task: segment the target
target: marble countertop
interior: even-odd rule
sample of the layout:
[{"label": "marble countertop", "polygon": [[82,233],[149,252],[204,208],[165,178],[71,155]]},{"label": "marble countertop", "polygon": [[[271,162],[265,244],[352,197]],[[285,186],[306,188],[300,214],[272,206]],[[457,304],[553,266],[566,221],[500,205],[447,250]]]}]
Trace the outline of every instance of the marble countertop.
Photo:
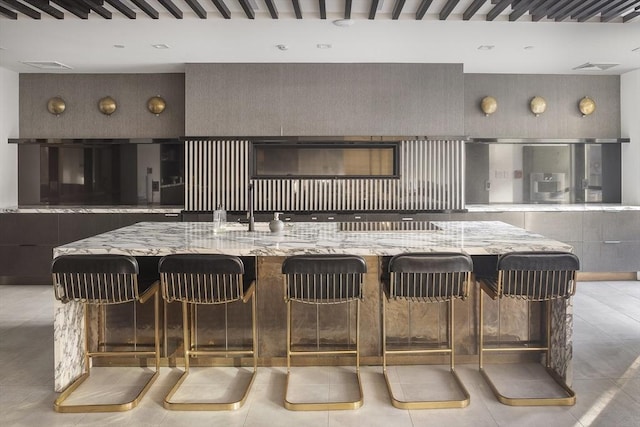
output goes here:
[{"label": "marble countertop", "polygon": [[545,212],[579,212],[618,211],[640,211],[640,206],[613,204],[492,204],[490,205],[466,205],[468,212],[528,212],[532,211]]},{"label": "marble countertop", "polygon": [[184,209],[180,206],[139,206],[133,205],[111,206],[62,206],[56,205],[54,206],[46,206],[0,207],[0,213],[88,213],[155,213],[179,213]]},{"label": "marble countertop", "polygon": [[224,230],[215,232],[212,223],[200,222],[167,223],[159,222],[142,222],[54,248],[54,257],[66,254],[98,254],[113,253],[137,256],[162,256],[174,253],[223,253],[241,256],[288,256],[302,254],[320,254],[343,253],[377,256],[392,255],[410,251],[415,252],[450,251],[467,253],[471,255],[499,254],[514,251],[572,251],[572,246],[498,221],[440,221],[429,223],[436,226],[437,230],[377,231],[339,231],[340,223],[287,223],[284,230],[278,233],[270,233],[267,223],[256,223],[255,232],[248,232],[245,224],[227,223]]}]

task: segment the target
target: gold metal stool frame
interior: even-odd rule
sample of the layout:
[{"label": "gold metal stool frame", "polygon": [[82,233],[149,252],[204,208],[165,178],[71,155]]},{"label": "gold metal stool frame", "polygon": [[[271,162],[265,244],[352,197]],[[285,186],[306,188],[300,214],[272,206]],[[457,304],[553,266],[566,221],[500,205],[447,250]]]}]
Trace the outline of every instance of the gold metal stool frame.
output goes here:
[{"label": "gold metal stool frame", "polygon": [[[138,265],[135,258],[122,255],[65,255],[53,260],[52,269],[55,297],[64,303],[73,301],[83,303],[85,332],[84,341],[84,354],[85,372],[64,390],[54,402],[54,411],[62,413],[111,412],[126,411],[136,407],[158,376],[160,363],[159,334],[159,289],[156,281],[139,296],[138,283]],[[87,305],[96,305],[102,310],[106,305],[136,302],[145,303],[152,295],[154,299],[154,351],[89,351],[89,312]],[[133,400],[112,404],[90,404],[68,405],[63,404],[71,395],[90,375],[92,358],[103,357],[141,357],[144,356],[153,356],[155,360],[155,371]]]},{"label": "gold metal stool frame", "polygon": [[[301,255],[287,258],[283,263],[282,270],[284,277],[284,292],[287,309],[287,338],[287,376],[284,395],[284,405],[286,409],[297,411],[340,410],[351,410],[360,408],[364,402],[360,371],[360,335],[359,331],[360,315],[360,302],[362,298],[362,285],[363,275],[366,271],[366,263],[362,257],[350,255]],[[357,399],[349,401],[325,402],[293,402],[288,399],[288,393],[291,374],[291,358],[297,356],[319,356],[322,355],[355,355],[356,376],[359,394]],[[348,303],[356,302],[356,323],[355,350],[320,350],[292,351],[292,302],[316,305],[316,311],[320,305]],[[316,322],[316,337],[318,333],[319,326]]]},{"label": "gold metal stool frame", "polygon": [[[575,282],[576,272],[579,268],[579,260],[574,254],[561,252],[513,252],[499,258],[497,281],[490,278],[480,278],[479,305],[479,324],[478,339],[479,369],[496,397],[503,404],[513,406],[573,406],[576,401],[576,394],[552,368],[550,363],[551,349],[551,331],[552,311],[551,302],[556,299],[569,298],[575,294]],[[484,314],[483,291],[494,300],[498,299],[498,305],[502,297],[509,297],[529,302],[544,302],[546,314],[546,344],[540,346],[492,347],[486,348],[484,342]],[[484,352],[531,352],[545,352],[545,367],[548,374],[566,393],[566,397],[512,397],[502,394],[491,380],[484,368]]]},{"label": "gold metal stool frame", "polygon": [[[454,299],[465,299],[468,295],[468,291],[473,265],[471,258],[467,255],[456,253],[437,253],[408,253],[395,256],[389,261],[389,275],[384,274],[382,280],[383,286],[382,304],[383,372],[389,395],[393,406],[402,409],[464,408],[470,403],[470,395],[455,371],[454,308]],[[403,401],[394,396],[387,370],[387,355],[434,354],[449,354],[450,372],[464,397],[459,399],[428,401]],[[441,348],[394,350],[387,350],[386,317],[387,304],[389,299],[426,303],[448,303],[447,327],[448,331],[448,348]]]},{"label": "gold metal stool frame", "polygon": [[[182,303],[184,360],[186,369],[166,396],[163,405],[167,410],[204,411],[236,410],[244,405],[257,373],[257,347],[256,306],[255,274],[249,281],[245,275],[244,264],[239,257],[228,255],[182,254],[163,256],[159,264],[162,295],[166,302],[178,301]],[[251,377],[239,400],[224,402],[172,402],[171,400],[190,373],[190,358],[199,356],[251,356],[253,367]],[[250,350],[199,350],[194,338],[195,332],[195,317],[196,307],[201,304],[214,305],[225,305],[225,338],[228,327],[226,312],[227,303],[238,301],[246,303],[251,300],[252,345]]]}]

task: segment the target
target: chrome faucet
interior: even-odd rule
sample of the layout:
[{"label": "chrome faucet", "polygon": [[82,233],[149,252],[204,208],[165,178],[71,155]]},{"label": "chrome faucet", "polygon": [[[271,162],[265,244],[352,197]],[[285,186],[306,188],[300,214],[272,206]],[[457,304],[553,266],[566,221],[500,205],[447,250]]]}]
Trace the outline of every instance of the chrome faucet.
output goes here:
[{"label": "chrome faucet", "polygon": [[249,226],[248,227],[248,231],[250,232],[254,231],[254,215],[253,200],[253,196],[254,184],[250,183],[248,187],[248,211],[247,213]]}]

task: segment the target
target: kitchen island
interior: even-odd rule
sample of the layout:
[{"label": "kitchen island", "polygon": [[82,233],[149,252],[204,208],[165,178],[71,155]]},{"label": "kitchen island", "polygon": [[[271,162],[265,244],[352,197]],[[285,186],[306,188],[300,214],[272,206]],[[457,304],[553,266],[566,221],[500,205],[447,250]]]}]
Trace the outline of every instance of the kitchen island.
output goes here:
[{"label": "kitchen island", "polygon": [[[570,245],[497,221],[453,221],[413,222],[334,223],[291,223],[278,233],[270,233],[266,223],[256,223],[256,231],[249,232],[243,224],[228,224],[224,230],[214,231],[212,223],[139,223],[54,248],[54,257],[69,254],[123,254],[135,256],[141,261],[141,274],[156,274],[154,270],[158,257],[175,253],[223,253],[256,259],[259,341],[258,346],[261,365],[277,365],[282,363],[285,349],[284,340],[285,310],[280,266],[284,257],[302,254],[356,254],[366,258],[368,270],[366,277],[361,323],[363,330],[361,349],[364,363],[380,364],[380,266],[383,258],[405,252],[453,251],[466,253],[474,257],[474,270],[492,268],[498,255],[514,251],[573,251]],[[81,305],[75,303],[61,304],[56,302],[54,325],[55,390],[61,390],[82,372],[83,321]],[[567,381],[571,383],[571,300],[560,300],[553,303],[552,367]],[[476,361],[476,315],[477,287],[472,286],[468,300],[456,302],[456,347],[462,364]],[[405,306],[395,314],[393,324],[388,327],[390,333],[402,338],[401,326],[406,325]],[[167,313],[164,355],[170,359],[172,342],[170,314]],[[425,323],[434,325],[436,338],[441,335],[440,314],[422,314]],[[511,325],[511,333],[516,340],[529,333],[529,324]],[[304,329],[308,326],[303,322],[299,327]]]}]

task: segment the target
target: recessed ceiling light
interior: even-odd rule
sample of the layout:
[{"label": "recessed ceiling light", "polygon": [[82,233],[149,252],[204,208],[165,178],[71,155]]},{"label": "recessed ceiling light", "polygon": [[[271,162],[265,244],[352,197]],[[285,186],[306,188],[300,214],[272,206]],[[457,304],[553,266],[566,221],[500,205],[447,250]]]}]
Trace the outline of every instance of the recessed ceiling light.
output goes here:
[{"label": "recessed ceiling light", "polygon": [[524,46],[524,48],[522,49],[527,50],[532,50],[536,47],[534,46],[530,45],[528,46]]},{"label": "recessed ceiling light", "polygon": [[31,66],[37,68],[41,69],[54,70],[58,70],[71,69],[73,68],[57,61],[22,61],[23,64]]},{"label": "recessed ceiling light", "polygon": [[151,46],[157,49],[168,49],[170,48],[169,45],[165,44],[154,44]]},{"label": "recessed ceiling light", "polygon": [[635,47],[637,48],[632,49],[632,52],[640,53],[640,47]]},{"label": "recessed ceiling light", "polygon": [[332,48],[332,45],[330,44],[317,44],[317,48],[320,49],[328,49]]},{"label": "recessed ceiling light", "polygon": [[356,22],[352,19],[339,19],[332,21],[332,23],[337,26],[343,27],[347,27],[351,26]]},{"label": "recessed ceiling light", "polygon": [[485,51],[494,49],[495,45],[481,45],[476,49],[480,50],[484,50]]},{"label": "recessed ceiling light", "polygon": [[620,64],[606,63],[592,63],[588,62],[573,68],[573,70],[584,71],[605,71],[618,65]]},{"label": "recessed ceiling light", "polygon": [[113,46],[114,48],[118,48],[120,49],[125,48],[125,45],[121,44],[114,44]]},{"label": "recessed ceiling light", "polygon": [[282,51],[285,51],[289,49],[289,46],[285,44],[280,44],[276,45],[277,48]]}]

